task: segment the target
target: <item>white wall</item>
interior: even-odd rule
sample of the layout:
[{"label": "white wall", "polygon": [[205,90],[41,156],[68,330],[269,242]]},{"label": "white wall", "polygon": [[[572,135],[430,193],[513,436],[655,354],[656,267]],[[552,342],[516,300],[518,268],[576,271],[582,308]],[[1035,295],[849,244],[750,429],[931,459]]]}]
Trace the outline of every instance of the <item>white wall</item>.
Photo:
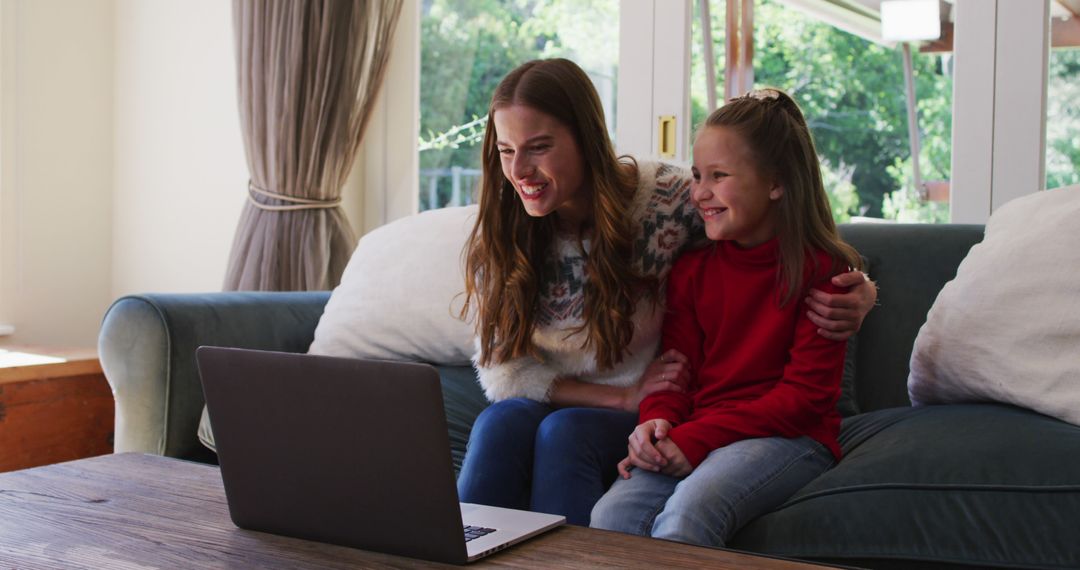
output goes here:
[{"label": "white wall", "polygon": [[247,172],[236,107],[235,66],[230,2],[215,0],[2,0],[0,16],[3,65],[0,170],[0,324],[14,324],[15,334],[0,338],[0,344],[94,347],[102,315],[114,299],[128,293],[220,291],[238,217],[245,199]]},{"label": "white wall", "polygon": [[[239,215],[246,199],[247,170],[237,110],[231,2],[219,0],[0,0],[0,109],[0,193],[0,325],[14,324],[15,334],[0,337],[0,345],[95,346],[101,318],[111,302],[121,295],[143,292],[197,292],[220,290]],[[385,151],[388,140],[415,151],[415,134],[387,127],[387,112],[416,122],[418,103],[408,98],[383,98],[372,125],[380,125],[356,163],[384,169],[368,180],[361,169],[346,184],[346,212],[357,234],[415,208],[416,158]],[[416,92],[418,50],[401,50],[407,54],[392,59],[386,81],[399,92]],[[418,4],[407,2],[401,19],[407,28],[395,42],[418,43]],[[381,188],[412,185],[403,205],[386,198]]]},{"label": "white wall", "polygon": [[187,292],[220,290],[237,222],[246,197],[247,172],[236,102],[235,55],[232,31],[231,2],[220,0],[117,0],[115,10],[115,131],[112,259],[112,296],[138,292]]},{"label": "white wall", "polygon": [[2,11],[3,74],[1,83],[4,115],[0,116],[2,135],[0,246],[3,250],[0,272],[0,321],[16,326],[14,336],[0,338],[0,344],[92,345],[102,316],[111,298],[111,209],[113,93],[112,56],[113,5],[111,0],[3,0]]}]

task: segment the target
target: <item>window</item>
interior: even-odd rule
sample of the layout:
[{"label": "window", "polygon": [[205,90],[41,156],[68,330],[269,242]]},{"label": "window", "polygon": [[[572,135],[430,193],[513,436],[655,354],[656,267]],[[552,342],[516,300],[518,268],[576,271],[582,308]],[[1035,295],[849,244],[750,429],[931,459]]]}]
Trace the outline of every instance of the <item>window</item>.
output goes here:
[{"label": "window", "polygon": [[[1046,163],[1046,188],[1056,188],[1080,183],[1080,91],[1080,49],[1071,48],[1055,48],[1050,51],[1047,94]],[[1076,17],[1072,17],[1074,24],[1080,26]]]},{"label": "window", "polygon": [[[797,10],[778,0],[753,1],[753,85],[778,87],[792,94],[804,111],[819,153],[835,219],[841,223],[860,216],[908,221],[948,222],[947,190],[951,159],[952,58],[950,53],[920,53],[917,45],[912,45],[912,63],[918,114],[921,178],[930,191],[914,188],[907,113],[904,58],[900,45],[893,47],[871,41],[827,23],[823,14]],[[692,123],[699,125],[707,116],[706,89],[700,19],[696,12],[693,28],[691,76]],[[722,100],[725,56],[725,0],[713,0],[710,8],[718,99]],[[872,24],[868,36],[880,25]]]},{"label": "window", "polygon": [[472,203],[480,178],[480,149],[490,97],[499,81],[517,65],[536,58],[565,57],[573,60],[586,70],[601,96],[609,128],[614,134],[617,66],[619,52],[618,21],[618,0],[552,0],[545,2],[517,0],[423,0],[421,7],[421,44],[419,174],[419,210]]}]

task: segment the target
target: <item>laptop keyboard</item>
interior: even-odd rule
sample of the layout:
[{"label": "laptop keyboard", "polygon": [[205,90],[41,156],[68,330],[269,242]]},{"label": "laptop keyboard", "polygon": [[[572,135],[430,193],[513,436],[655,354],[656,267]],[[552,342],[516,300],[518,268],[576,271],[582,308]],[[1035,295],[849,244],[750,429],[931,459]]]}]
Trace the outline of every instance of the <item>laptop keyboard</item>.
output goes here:
[{"label": "laptop keyboard", "polygon": [[494,532],[496,529],[464,525],[464,531],[465,541],[467,542]]}]

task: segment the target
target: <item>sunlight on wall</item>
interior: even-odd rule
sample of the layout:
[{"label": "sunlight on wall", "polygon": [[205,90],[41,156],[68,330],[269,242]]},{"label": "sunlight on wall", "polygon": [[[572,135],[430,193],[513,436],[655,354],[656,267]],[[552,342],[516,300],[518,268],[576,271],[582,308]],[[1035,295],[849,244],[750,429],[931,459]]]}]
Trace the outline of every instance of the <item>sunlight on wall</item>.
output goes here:
[{"label": "sunlight on wall", "polygon": [[13,335],[0,337],[0,344],[93,347],[104,311],[117,296],[136,292],[183,292],[220,290],[233,235],[245,196],[247,172],[237,113],[231,3],[218,0],[80,0],[2,0],[3,92],[1,214],[0,318],[15,328]]},{"label": "sunlight on wall", "polygon": [[121,0],[116,3],[115,157],[113,263],[113,297],[134,292],[185,292],[221,290],[228,254],[245,196],[248,175],[237,114],[235,64],[230,3],[217,0],[163,0],[159,1]]},{"label": "sunlight on wall", "polygon": [[6,323],[15,325],[14,335],[0,339],[6,343],[92,346],[110,293],[112,72],[112,1],[67,2],[62,0],[4,0],[3,7],[4,86],[3,149],[3,287]]}]

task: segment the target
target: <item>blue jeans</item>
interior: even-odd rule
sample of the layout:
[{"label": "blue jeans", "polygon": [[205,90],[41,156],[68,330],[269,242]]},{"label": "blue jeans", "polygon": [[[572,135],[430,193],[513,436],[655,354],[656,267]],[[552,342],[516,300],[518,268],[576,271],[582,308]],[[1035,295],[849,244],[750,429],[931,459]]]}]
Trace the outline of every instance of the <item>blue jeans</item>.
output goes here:
[{"label": "blue jeans", "polygon": [[740,441],[712,451],[692,473],[683,479],[640,469],[632,469],[630,479],[619,479],[595,506],[591,518],[593,527],[707,546],[723,546],[746,523],[781,504],[798,490],[827,470],[836,462],[825,446],[808,437],[794,438],[770,437]]},{"label": "blue jeans", "polygon": [[627,455],[627,438],[637,424],[636,413],[596,408],[555,408],[523,397],[496,402],[481,413],[472,428],[466,454],[458,480],[459,500],[466,502],[564,515],[569,523],[588,526],[590,510],[617,476],[616,464]]}]

